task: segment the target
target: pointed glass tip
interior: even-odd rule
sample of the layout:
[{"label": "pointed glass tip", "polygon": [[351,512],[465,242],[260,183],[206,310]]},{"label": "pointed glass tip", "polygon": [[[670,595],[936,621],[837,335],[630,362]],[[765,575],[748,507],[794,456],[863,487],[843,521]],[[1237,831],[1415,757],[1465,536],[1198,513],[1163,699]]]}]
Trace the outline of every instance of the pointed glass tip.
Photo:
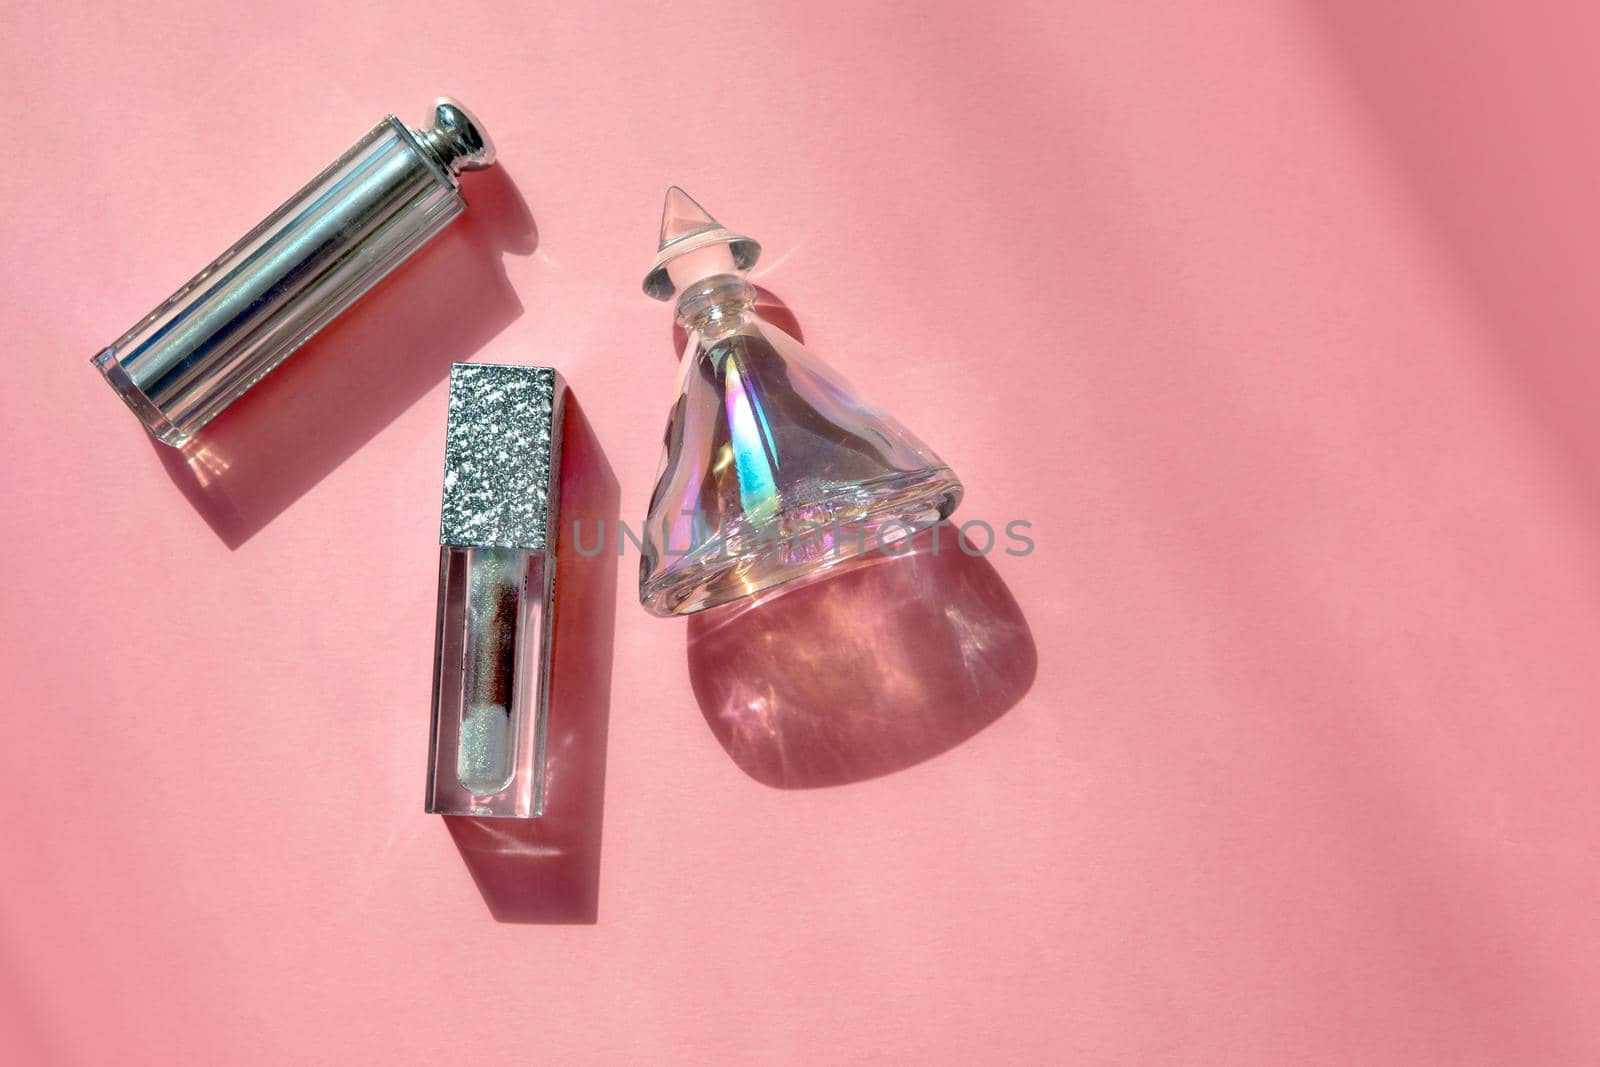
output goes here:
[{"label": "pointed glass tip", "polygon": [[668,188],[663,206],[657,256],[643,284],[644,293],[656,299],[667,300],[686,285],[712,275],[750,270],[759,258],[760,245],[753,240],[728,230],[681,188],[675,185]]},{"label": "pointed glass tip", "polygon": [[663,207],[658,250],[664,249],[674,242],[707,231],[721,228],[720,224],[696,201],[678,186],[671,186],[667,191]]}]

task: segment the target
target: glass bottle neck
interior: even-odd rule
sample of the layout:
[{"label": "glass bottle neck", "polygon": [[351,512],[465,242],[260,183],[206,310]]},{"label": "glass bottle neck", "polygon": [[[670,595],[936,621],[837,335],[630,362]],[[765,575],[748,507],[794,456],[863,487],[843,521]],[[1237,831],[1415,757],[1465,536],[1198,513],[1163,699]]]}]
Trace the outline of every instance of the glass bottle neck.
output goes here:
[{"label": "glass bottle neck", "polygon": [[731,274],[721,274],[704,279],[684,289],[676,303],[676,321],[686,330],[712,339],[734,332],[740,328],[756,299],[756,290],[743,277]]}]

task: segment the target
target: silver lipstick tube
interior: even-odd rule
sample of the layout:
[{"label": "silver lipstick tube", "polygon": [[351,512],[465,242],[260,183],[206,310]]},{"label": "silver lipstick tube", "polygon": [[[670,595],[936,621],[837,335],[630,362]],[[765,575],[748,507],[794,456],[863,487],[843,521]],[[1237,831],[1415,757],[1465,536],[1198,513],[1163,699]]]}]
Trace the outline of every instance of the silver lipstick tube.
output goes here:
[{"label": "silver lipstick tube", "polygon": [[94,357],[93,364],[158,440],[178,447],[460,214],[466,205],[458,190],[458,173],[491,165],[495,150],[482,128],[462,106],[446,98],[436,102],[432,127],[413,131],[391,115],[127,333]]}]

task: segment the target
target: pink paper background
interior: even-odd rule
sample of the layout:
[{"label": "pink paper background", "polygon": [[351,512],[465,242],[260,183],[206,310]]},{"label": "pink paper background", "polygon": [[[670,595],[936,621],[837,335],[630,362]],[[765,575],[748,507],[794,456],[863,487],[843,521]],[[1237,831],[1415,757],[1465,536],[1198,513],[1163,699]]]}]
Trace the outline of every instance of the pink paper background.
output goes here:
[{"label": "pink paper background", "polygon": [[[1592,4],[1293,0],[1275,3],[471,5],[13,3],[0,13],[7,154],[0,316],[5,348],[3,679],[0,1061],[12,1064],[665,1062],[1593,1063],[1600,1059],[1600,800],[1600,474],[1596,22]],[[1036,553],[991,559],[993,576],[930,584],[923,605],[973,595],[903,633],[957,635],[981,672],[996,632],[1009,650],[995,677],[886,716],[875,741],[944,750],[905,769],[828,789],[772,788],[713,712],[753,651],[641,613],[632,551],[618,564],[613,637],[585,643],[588,705],[610,708],[600,823],[591,721],[584,805],[567,840],[511,839],[498,874],[465,861],[482,843],[422,813],[445,366],[452,358],[555,363],[565,371],[635,522],[654,473],[673,369],[668,311],[637,291],[669,181],[767,245],[757,280],[795,312],[810,345],[934,444],[968,484],[960,518],[1032,521]],[[469,217],[221,421],[229,512],[148,442],[87,360],[390,109],[415,122],[441,91],[477,109],[501,146],[504,173],[468,185]],[[875,722],[847,693],[867,677],[792,670],[788,681],[837,677],[841,730]],[[917,653],[891,627],[870,650],[916,688]],[[869,646],[856,614],[800,657]],[[526,914],[489,911],[496,876]],[[993,630],[1010,592],[1026,626]]]}]

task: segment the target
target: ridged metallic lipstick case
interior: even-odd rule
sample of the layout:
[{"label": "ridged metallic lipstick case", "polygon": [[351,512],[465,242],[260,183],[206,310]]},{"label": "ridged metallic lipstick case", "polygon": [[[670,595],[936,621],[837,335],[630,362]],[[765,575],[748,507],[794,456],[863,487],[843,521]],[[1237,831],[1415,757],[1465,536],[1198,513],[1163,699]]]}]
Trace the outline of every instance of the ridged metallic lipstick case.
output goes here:
[{"label": "ridged metallic lipstick case", "polygon": [[560,452],[565,384],[552,368],[458,363],[451,370],[441,525],[440,569],[432,727],[426,809],[438,814],[529,818],[541,814],[544,802],[544,773],[555,610]]},{"label": "ridged metallic lipstick case", "polygon": [[435,103],[432,127],[412,130],[390,115],[289,200],[94,359],[93,364],[158,440],[180,448],[190,437],[359,298],[466,208],[457,183],[460,172],[490,166],[496,154],[482,127],[461,104],[444,97]]}]

